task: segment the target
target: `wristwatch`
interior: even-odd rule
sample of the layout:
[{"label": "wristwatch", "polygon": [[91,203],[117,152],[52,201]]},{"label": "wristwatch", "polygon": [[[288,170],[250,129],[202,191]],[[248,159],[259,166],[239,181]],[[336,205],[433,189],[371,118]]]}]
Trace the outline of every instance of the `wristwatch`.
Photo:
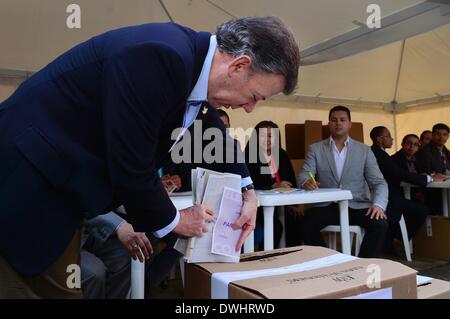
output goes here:
[{"label": "wristwatch", "polygon": [[255,188],[253,184],[249,184],[246,186],[241,188],[242,193],[243,193],[249,190],[254,190]]}]

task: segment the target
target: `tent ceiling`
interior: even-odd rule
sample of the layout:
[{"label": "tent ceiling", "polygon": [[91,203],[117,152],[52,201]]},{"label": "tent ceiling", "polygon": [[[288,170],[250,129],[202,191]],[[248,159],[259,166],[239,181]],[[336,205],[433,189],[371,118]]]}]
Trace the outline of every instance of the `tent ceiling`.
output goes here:
[{"label": "tent ceiling", "polygon": [[[170,20],[161,2],[175,22],[200,30],[214,31],[216,25],[233,17],[249,15],[277,15],[290,26],[299,42],[302,50],[338,36],[357,28],[353,21],[365,22],[368,15],[366,8],[373,0],[188,0],[51,0],[1,0],[0,5],[0,69],[33,71],[38,70],[58,55],[74,45],[104,31],[127,25]],[[401,71],[398,77],[402,43],[397,42],[347,58],[301,68],[298,94],[302,96],[318,96],[388,103],[395,99],[399,102],[403,102],[450,93],[450,27],[444,27],[406,40]],[[426,0],[377,0],[383,18],[402,10],[422,3]],[[66,7],[74,2],[80,5],[82,17],[82,29],[67,29],[66,24]],[[399,81],[397,95],[395,90],[397,77]]]}]

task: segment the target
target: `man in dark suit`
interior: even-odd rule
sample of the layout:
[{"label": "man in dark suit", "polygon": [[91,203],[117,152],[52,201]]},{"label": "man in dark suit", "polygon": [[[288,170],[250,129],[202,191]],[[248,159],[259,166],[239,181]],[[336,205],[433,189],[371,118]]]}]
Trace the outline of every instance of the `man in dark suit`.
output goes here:
[{"label": "man in dark suit", "polygon": [[[0,236],[0,273],[16,274],[17,282],[0,282],[0,295],[7,297],[13,287],[15,296],[34,295],[42,297],[80,297],[79,292],[66,284],[68,264],[79,264],[79,224],[83,218],[92,218],[122,204],[136,232],[152,232],[160,238],[171,232],[184,236],[199,236],[213,213],[203,206],[195,206],[178,212],[169,199],[157,173],[174,142],[170,137],[176,127],[189,128],[204,101],[216,108],[222,106],[234,108],[242,107],[250,113],[258,102],[281,92],[289,95],[296,87],[299,63],[299,49],[293,36],[279,19],[272,17],[248,17],[230,21],[219,26],[215,36],[170,23],[141,25],[119,29],[99,35],[69,50],[22,84],[12,96],[0,105],[0,223],[4,226]],[[244,203],[240,217],[232,227],[244,229],[236,248],[240,248],[255,225],[257,200],[244,162],[221,166],[243,177]],[[137,237],[134,247],[137,252],[143,244]],[[22,288],[16,289],[18,281]]]},{"label": "man in dark suit", "polygon": [[[398,224],[403,213],[407,227],[410,240],[424,221],[430,210],[420,202],[406,199],[405,200],[400,184],[404,182],[423,187],[428,183],[434,180],[438,181],[445,180],[445,177],[441,175],[436,175],[433,177],[429,175],[420,175],[416,173],[412,173],[398,165],[389,155],[385,150],[392,147],[393,139],[388,129],[382,126],[377,126],[371,130],[370,134],[373,144],[371,148],[376,158],[381,171],[388,185],[389,191],[389,201],[386,211],[391,233],[390,235],[401,239],[398,228]],[[392,238],[387,238],[387,245],[392,242]]]},{"label": "man in dark suit", "polygon": [[[417,161],[417,168],[419,173],[434,174],[440,173],[446,175],[448,170],[450,170],[450,152],[445,145],[449,137],[449,128],[446,124],[438,123],[433,126],[432,131],[432,137],[431,141],[419,150],[416,155]],[[434,214],[442,214],[442,193],[440,189],[425,189],[425,202],[427,206],[429,206]]]}]

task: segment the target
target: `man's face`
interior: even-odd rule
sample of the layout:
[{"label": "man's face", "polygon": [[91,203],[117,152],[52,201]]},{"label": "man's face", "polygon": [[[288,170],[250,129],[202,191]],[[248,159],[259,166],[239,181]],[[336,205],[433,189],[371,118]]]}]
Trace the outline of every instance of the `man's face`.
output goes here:
[{"label": "man's face", "polygon": [[427,132],[423,134],[422,138],[421,142],[420,140],[422,146],[427,145],[432,139],[432,134],[431,132]]},{"label": "man's face", "polygon": [[449,137],[449,133],[444,129],[436,129],[432,134],[432,138],[433,142],[439,146],[444,146],[447,141]]},{"label": "man's face", "polygon": [[229,117],[224,116],[220,116],[220,118],[224,124],[226,128],[230,128],[230,124],[228,118]]},{"label": "man's face", "polygon": [[220,107],[231,108],[233,109],[243,107],[248,114],[252,111],[258,101],[267,99],[270,97],[283,91],[285,83],[285,78],[281,75],[273,74],[262,72],[251,72],[251,63],[248,57],[239,57],[228,63],[221,75],[211,82],[211,74],[210,77],[210,85],[208,91],[208,100],[211,105],[216,108]]},{"label": "man's face", "polygon": [[393,139],[388,129],[385,129],[382,136],[378,137],[378,141],[379,141],[381,145],[379,145],[385,149],[388,149],[392,147],[393,143]]},{"label": "man's face", "polygon": [[402,149],[405,154],[409,157],[413,156],[418,150],[419,146],[419,139],[416,138],[412,136],[411,136],[407,138],[403,144],[402,142]]},{"label": "man's face", "polygon": [[348,117],[347,112],[343,111],[336,111],[331,113],[328,126],[329,126],[330,133],[332,137],[345,137],[349,135],[349,133],[351,126],[351,122]]}]

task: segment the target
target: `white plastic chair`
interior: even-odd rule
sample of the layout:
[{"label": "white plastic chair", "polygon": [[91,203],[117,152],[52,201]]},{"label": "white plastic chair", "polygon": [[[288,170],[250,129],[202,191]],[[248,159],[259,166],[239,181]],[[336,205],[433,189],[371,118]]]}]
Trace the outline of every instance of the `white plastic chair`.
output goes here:
[{"label": "white plastic chair", "polygon": [[408,234],[406,225],[405,220],[403,215],[403,213],[399,222],[402,238],[404,248],[407,261],[412,261],[411,255],[412,251],[412,240],[411,242],[408,238]]},{"label": "white plastic chair", "polygon": [[[401,232],[403,244],[407,261],[412,261],[411,255],[412,251],[412,242],[408,238],[408,233],[404,217],[402,214],[399,224]],[[350,246],[353,242],[353,237],[356,233],[355,253],[355,257],[359,255],[360,247],[362,243],[365,233],[364,229],[359,226],[353,225],[350,228]],[[340,226],[336,225],[330,225],[320,230],[323,232],[330,232],[329,241],[329,248],[336,250],[336,235],[340,230]]]},{"label": "white plastic chair", "polygon": [[[353,240],[354,235],[356,234],[355,252],[355,256],[359,256],[360,247],[364,238],[365,230],[359,226],[355,225],[350,225],[349,229],[350,231],[350,246],[352,246]],[[337,233],[340,232],[341,228],[339,225],[330,225],[320,230],[323,232],[329,232],[329,238],[328,245],[330,249],[336,250],[336,245]]]}]

